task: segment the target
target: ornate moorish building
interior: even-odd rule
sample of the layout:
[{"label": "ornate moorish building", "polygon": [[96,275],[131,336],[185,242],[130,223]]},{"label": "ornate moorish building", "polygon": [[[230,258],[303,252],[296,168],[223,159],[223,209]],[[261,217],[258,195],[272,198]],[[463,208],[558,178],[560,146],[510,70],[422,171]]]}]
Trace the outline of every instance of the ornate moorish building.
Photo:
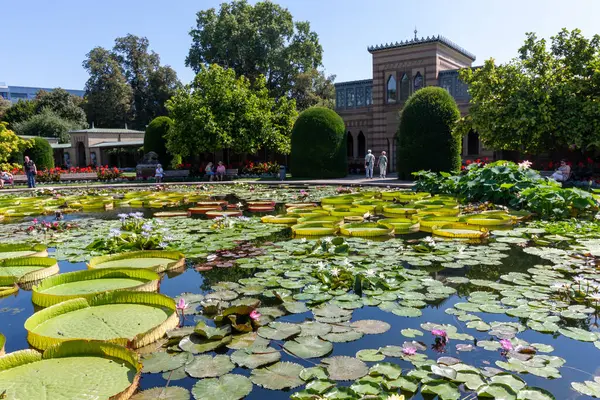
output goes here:
[{"label": "ornate moorish building", "polygon": [[[396,170],[396,146],[394,138],[399,122],[399,113],[410,94],[426,86],[440,86],[447,90],[455,99],[463,116],[468,112],[470,97],[467,90],[467,85],[458,79],[458,69],[471,67],[476,58],[473,54],[464,49],[442,36],[427,37],[419,39],[415,36],[413,40],[369,47],[373,64],[373,79],[336,83],[336,110],[345,122],[348,140],[347,154],[350,164],[362,164],[367,150],[371,148],[376,156],[383,151],[387,152],[391,172]],[[493,153],[482,148],[476,133],[472,133],[463,139],[463,156],[468,158],[491,157]]]}]

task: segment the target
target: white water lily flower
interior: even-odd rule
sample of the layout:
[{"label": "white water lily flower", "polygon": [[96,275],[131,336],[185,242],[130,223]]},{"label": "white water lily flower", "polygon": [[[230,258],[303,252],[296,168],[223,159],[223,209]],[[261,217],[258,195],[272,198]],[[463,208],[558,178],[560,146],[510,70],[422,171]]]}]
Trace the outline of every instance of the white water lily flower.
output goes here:
[{"label": "white water lily flower", "polygon": [[307,241],[307,239],[305,238],[301,238],[300,241],[302,243],[306,243]]},{"label": "white water lily flower", "polygon": [[326,264],[321,261],[321,262],[318,263],[317,266],[319,270],[322,270],[326,268]]},{"label": "white water lily flower", "polygon": [[330,237],[326,237],[321,240],[324,242],[330,244],[332,242],[332,238]]},{"label": "white water lily flower", "polygon": [[434,240],[431,236],[428,236],[424,238],[423,241],[427,243],[431,243],[435,241]]},{"label": "white water lily flower", "polygon": [[586,281],[586,279],[584,277],[580,276],[576,276],[572,278],[574,279],[573,280],[578,283],[581,283]]},{"label": "white water lily flower", "polygon": [[518,167],[521,169],[529,169],[532,165],[533,163],[527,160],[525,160],[518,164]]},{"label": "white water lily flower", "polygon": [[239,202],[236,204],[237,209],[238,208],[242,208],[243,207],[243,203]]},{"label": "white water lily flower", "polygon": [[562,283],[556,283],[552,285],[552,288],[555,290],[564,290],[569,288],[570,286],[570,284]]},{"label": "white water lily flower", "polygon": [[369,269],[365,271],[365,275],[369,277],[374,277],[376,273],[377,272],[373,269]]},{"label": "white water lily flower", "polygon": [[350,261],[346,258],[342,261],[341,265],[342,263],[342,265],[347,267],[352,265]]},{"label": "white water lily flower", "polygon": [[337,277],[339,275],[340,271],[338,268],[334,267],[335,268],[332,268],[330,272],[332,276],[336,276]]},{"label": "white water lily flower", "polygon": [[363,216],[364,219],[369,219],[371,216],[372,215],[368,212],[366,212]]},{"label": "white water lily flower", "polygon": [[460,246],[456,249],[458,250],[458,254],[463,254],[466,249],[466,247],[464,246]]}]

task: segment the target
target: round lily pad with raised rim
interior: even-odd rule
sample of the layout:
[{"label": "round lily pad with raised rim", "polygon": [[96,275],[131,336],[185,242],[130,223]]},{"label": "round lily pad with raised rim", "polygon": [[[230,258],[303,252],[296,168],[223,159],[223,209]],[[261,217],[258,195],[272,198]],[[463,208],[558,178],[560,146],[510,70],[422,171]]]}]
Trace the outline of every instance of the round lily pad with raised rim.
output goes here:
[{"label": "round lily pad with raised rim", "polygon": [[192,207],[188,209],[188,213],[192,215],[201,215],[205,214],[210,211],[218,211],[222,210],[221,206],[203,206],[201,207]]},{"label": "round lily pad with raised rim", "polygon": [[388,236],[393,234],[394,228],[390,225],[375,223],[348,223],[340,226],[340,233],[345,236],[366,237]]},{"label": "round lily pad with raised rim", "polygon": [[235,210],[232,210],[228,211],[209,211],[205,214],[207,217],[212,219],[222,217],[238,217],[243,215],[242,211]]},{"label": "round lily pad with raised rim", "polygon": [[19,291],[19,286],[16,284],[12,284],[0,283],[0,297],[3,297],[11,295]]},{"label": "round lily pad with raised rim", "polygon": [[0,260],[5,259],[9,259],[23,257],[47,257],[48,254],[46,246],[39,244],[31,244],[23,243],[21,244],[0,244]]},{"label": "round lily pad with raised rim", "polygon": [[450,238],[455,238],[478,239],[483,238],[487,236],[489,232],[487,229],[480,227],[465,224],[455,223],[453,224],[446,224],[439,226],[434,226],[432,229],[432,233],[437,236],[445,237]]},{"label": "round lily pad with raised rim", "polygon": [[97,257],[92,258],[88,264],[88,269],[117,268],[143,268],[150,269],[156,272],[163,272],[169,270],[175,270],[184,266],[185,262],[185,257],[181,252],[170,251],[150,250],[148,251],[137,251]]},{"label": "round lily pad with raised rim", "polygon": [[298,224],[291,227],[293,234],[299,236],[323,236],[332,235],[337,232],[338,228],[331,223],[305,223],[301,224]]},{"label": "round lily pad with raised rim", "polygon": [[145,292],[117,291],[100,294],[90,299],[76,298],[49,307],[34,314],[25,321],[25,328],[28,332],[28,342],[35,348],[43,350],[52,345],[69,340],[97,340],[111,342],[134,348],[139,348],[154,342],[163,336],[165,332],[178,326],[179,322],[174,300],[161,294]]},{"label": "round lily pad with raised rim", "polygon": [[83,341],[69,341],[49,348],[42,354],[33,350],[22,350],[0,357],[0,385],[7,399],[79,399],[88,398],[93,394],[93,398],[128,399],[136,389],[139,381],[141,367],[134,352],[123,347],[108,343]]},{"label": "round lily pad with raised rim", "polygon": [[152,215],[156,218],[162,218],[181,217],[186,217],[188,216],[188,212],[184,211],[168,211],[164,212],[157,212]]},{"label": "round lily pad with raised rim", "polygon": [[32,302],[41,307],[47,307],[74,298],[84,298],[89,299],[101,293],[119,290],[140,291],[157,292],[160,278],[157,273],[148,269],[133,269],[123,268],[119,269],[107,268],[105,269],[97,269],[77,271],[59,275],[48,278],[32,288]]},{"label": "round lily pad with raised rim", "polygon": [[13,258],[5,259],[0,261],[0,282],[7,282],[12,281],[29,290],[28,284],[59,273],[59,267],[56,259],[44,257],[22,257],[20,258]]}]

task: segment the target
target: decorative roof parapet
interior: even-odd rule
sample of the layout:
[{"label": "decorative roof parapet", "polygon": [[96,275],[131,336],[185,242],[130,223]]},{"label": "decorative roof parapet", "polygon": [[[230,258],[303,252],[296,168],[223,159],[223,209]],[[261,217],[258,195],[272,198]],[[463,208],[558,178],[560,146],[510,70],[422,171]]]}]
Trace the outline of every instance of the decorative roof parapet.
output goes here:
[{"label": "decorative roof parapet", "polygon": [[475,61],[476,57],[474,54],[459,46],[457,44],[443,36],[439,35],[430,37],[418,39],[418,38],[413,39],[389,44],[381,45],[370,46],[366,49],[371,53],[377,51],[396,48],[407,47],[422,44],[430,43],[439,42],[453,49]]},{"label": "decorative roof parapet", "polygon": [[350,81],[338,82],[334,83],[335,88],[336,87],[343,86],[352,86],[357,85],[355,86],[364,85],[372,85],[373,81],[372,79],[366,79],[362,80],[358,80]]}]

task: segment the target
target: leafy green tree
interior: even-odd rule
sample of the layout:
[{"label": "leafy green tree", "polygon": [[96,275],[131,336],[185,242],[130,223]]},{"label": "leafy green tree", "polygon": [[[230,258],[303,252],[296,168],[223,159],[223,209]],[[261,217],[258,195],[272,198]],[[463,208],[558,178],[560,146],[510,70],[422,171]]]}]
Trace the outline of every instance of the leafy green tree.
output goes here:
[{"label": "leafy green tree", "polygon": [[412,179],[411,173],[422,170],[429,170],[435,172],[459,171],[461,163],[461,136],[454,131],[455,125],[460,117],[460,112],[455,101],[448,91],[439,87],[427,87],[417,91],[409,97],[400,114],[400,123],[396,137],[397,143],[397,171],[400,179]]},{"label": "leafy green tree", "polygon": [[1,122],[4,118],[4,116],[8,109],[11,107],[12,103],[8,100],[4,99],[5,98],[0,97],[0,120]]},{"label": "leafy green tree", "polygon": [[[232,68],[238,76],[243,75],[253,81],[263,75],[266,79],[266,86],[273,97],[277,98],[284,97],[299,99],[294,94],[302,93],[303,89],[295,87],[307,78],[298,75],[311,74],[322,65],[322,47],[315,32],[311,31],[309,21],[294,22],[292,15],[287,9],[269,1],[260,1],[251,6],[246,0],[235,0],[229,3],[222,3],[218,12],[213,8],[197,12],[197,26],[190,31],[192,45],[186,60],[186,65],[190,66],[197,73],[204,66],[215,63],[227,68]],[[299,108],[305,106],[305,102],[298,101]],[[305,89],[313,85],[303,85]]]},{"label": "leafy green tree", "polygon": [[6,110],[2,119],[3,121],[8,123],[9,127],[18,122],[24,121],[32,117],[36,112],[36,100],[27,101],[25,100],[19,100],[18,102],[13,104]]},{"label": "leafy green tree", "polygon": [[478,131],[481,139],[486,146],[500,150],[512,150],[532,153],[570,146],[600,148],[600,142],[600,35],[587,40],[578,29],[571,31],[564,29],[552,38],[550,45],[543,39],[538,39],[534,33],[528,33],[524,44],[519,50],[519,56],[506,64],[497,65],[493,59],[487,60],[482,68],[466,69],[460,72],[461,79],[469,84],[469,92],[472,96],[470,118],[461,122]]},{"label": "leafy green tree", "polygon": [[338,178],[346,176],[348,171],[347,160],[347,137],[344,123],[341,117],[333,110],[321,107],[312,107],[302,112],[297,119],[293,127],[291,147],[292,151],[291,158],[291,171],[294,177],[321,178]]},{"label": "leafy green tree", "polygon": [[170,166],[172,157],[168,152],[166,146],[166,136],[171,128],[172,128],[173,122],[169,117],[163,116],[155,118],[146,128],[146,131],[144,137],[144,153],[153,152],[157,153],[159,161],[166,167]]},{"label": "leafy green tree", "polygon": [[121,127],[130,120],[130,115],[132,99],[132,90],[122,72],[119,63],[109,51],[100,47],[95,47],[88,55],[82,66],[88,71],[90,76],[85,86],[86,92],[83,105],[89,121],[103,127]]},{"label": "leafy green tree", "polygon": [[30,140],[32,146],[24,151],[24,155],[29,157],[35,162],[36,166],[39,170],[48,169],[54,168],[54,162],[53,151],[48,141],[40,137],[36,137]]},{"label": "leafy green tree", "polygon": [[277,100],[270,97],[265,85],[265,79],[256,78],[253,84],[244,76],[236,77],[234,69],[225,69],[217,65],[200,68],[192,84],[177,93],[166,105],[175,123],[167,135],[167,147],[170,152],[184,157],[190,155],[223,149],[229,149],[237,153],[253,153],[264,147],[282,153],[288,153],[290,148],[290,137],[291,127],[296,116],[295,101],[284,98]]},{"label": "leafy green tree", "polygon": [[132,101],[131,108],[133,116],[133,124],[136,129],[145,129],[146,125],[154,118],[161,115],[166,115],[165,102],[174,95],[177,89],[181,86],[175,71],[169,66],[161,66],[159,54],[149,50],[149,42],[147,38],[129,34],[125,36],[117,38],[113,50],[114,57],[119,64],[132,90]]},{"label": "leafy green tree", "polygon": [[293,88],[291,97],[295,99],[299,110],[304,110],[313,106],[317,106],[335,109],[335,87],[333,83],[335,76],[331,74],[328,78],[323,72],[316,69],[311,69],[305,72],[302,72],[296,75],[295,84]]},{"label": "leafy green tree", "polygon": [[21,153],[30,146],[31,146],[31,142],[22,139],[17,136],[12,130],[8,129],[8,124],[5,122],[0,122],[0,163],[4,163],[9,161],[17,154]]},{"label": "leafy green tree", "polygon": [[43,108],[40,113],[33,116],[27,120],[13,124],[15,132],[20,135],[27,136],[36,136],[58,138],[60,143],[68,143],[70,140],[70,136],[68,132],[71,130],[80,129],[83,127],[81,123],[76,123],[70,120],[63,118],[49,108]]},{"label": "leafy green tree", "polygon": [[36,114],[41,114],[45,109],[50,110],[59,117],[72,123],[75,128],[83,128],[87,126],[86,114],[81,107],[82,99],[69,93],[65,90],[61,88],[57,88],[52,91],[53,92],[39,91],[36,96]]}]

